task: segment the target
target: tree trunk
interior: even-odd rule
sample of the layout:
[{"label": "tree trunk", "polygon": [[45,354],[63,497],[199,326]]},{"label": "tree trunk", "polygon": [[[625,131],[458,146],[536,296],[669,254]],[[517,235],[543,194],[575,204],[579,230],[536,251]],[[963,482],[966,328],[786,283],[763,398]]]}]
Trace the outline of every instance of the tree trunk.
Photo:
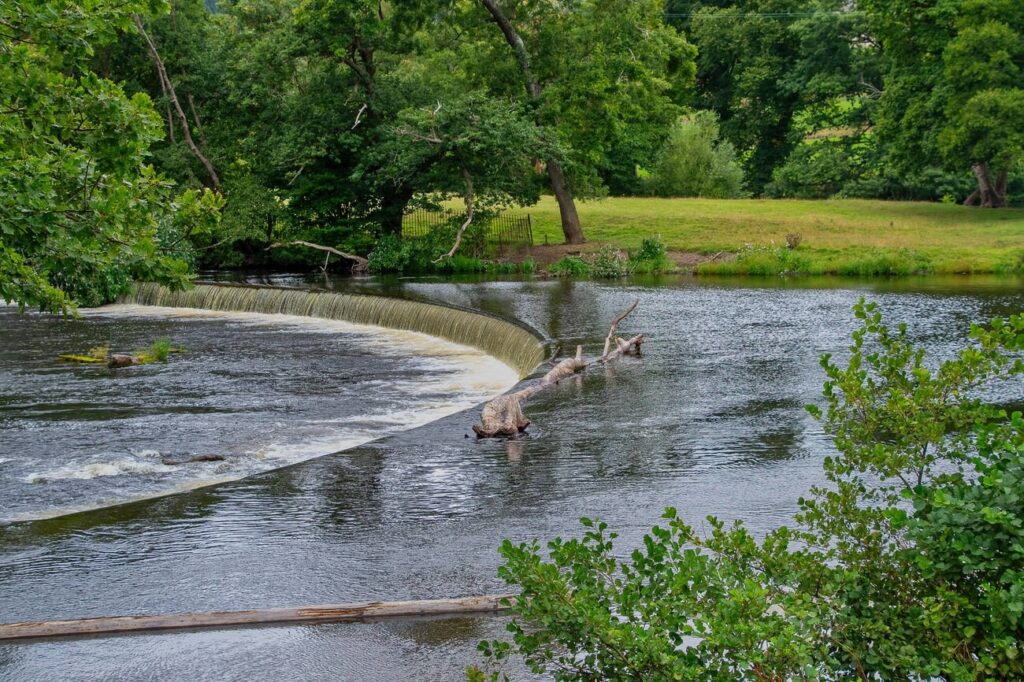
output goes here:
[{"label": "tree trunk", "polygon": [[995,186],[996,196],[998,200],[998,205],[995,207],[1003,208],[1007,207],[1008,203],[1007,189],[1008,185],[1008,169],[1003,169],[998,173]]},{"label": "tree trunk", "polygon": [[556,200],[558,204],[563,232],[567,244],[583,244],[585,240],[582,228],[571,191],[567,183],[560,165],[555,159],[547,161],[547,171]]},{"label": "tree trunk", "polygon": [[1006,190],[1008,179],[1008,173],[1004,170],[999,173],[993,182],[990,166],[986,163],[976,163],[971,166],[978,183],[978,192],[980,199],[980,206],[984,208],[1004,208],[1007,204]]},{"label": "tree trunk", "polygon": [[[522,411],[522,403],[539,392],[557,384],[562,380],[584,370],[589,364],[582,356],[582,346],[577,346],[575,356],[561,360],[535,384],[519,391],[495,398],[484,405],[481,413],[480,422],[472,427],[479,438],[488,438],[500,436],[514,437],[524,430],[531,424]],[[623,355],[639,355],[644,341],[643,335],[636,335],[627,341],[615,336],[619,323],[634,311],[640,301],[635,301],[611,323],[605,342],[603,353],[594,362],[604,364]],[[610,348],[614,341],[615,349]]]},{"label": "tree trunk", "polygon": [[[547,160],[547,170],[553,192],[559,206],[562,229],[567,244],[582,244],[585,239],[572,194],[560,165],[556,159]],[[496,0],[480,0],[498,26],[514,53],[523,75],[526,92],[530,99],[537,100],[541,97],[542,89],[532,72],[532,68],[529,54],[521,37],[498,6]]]},{"label": "tree trunk", "polygon": [[387,182],[381,193],[381,203],[378,213],[378,221],[384,234],[389,234],[401,237],[404,212],[413,195],[412,189],[405,185],[396,186]]}]

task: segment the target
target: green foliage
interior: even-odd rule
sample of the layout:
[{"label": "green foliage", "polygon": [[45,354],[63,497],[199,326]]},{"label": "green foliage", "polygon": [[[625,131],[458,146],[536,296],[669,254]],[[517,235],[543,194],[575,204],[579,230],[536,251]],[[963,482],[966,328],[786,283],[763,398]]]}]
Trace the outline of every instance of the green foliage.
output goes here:
[{"label": "green foliage", "polygon": [[[1024,13],[1014,0],[972,0],[950,3],[939,0],[865,0],[862,6],[868,12],[874,32],[891,61],[877,113],[878,132],[887,145],[889,162],[902,170],[941,165],[964,173],[975,165],[997,186],[999,174],[1010,171],[1024,158],[1024,143],[1017,122],[1024,113],[1020,76],[1024,67]],[[911,33],[904,28],[911,23],[916,29]]]},{"label": "green foliage", "polygon": [[96,74],[88,63],[96,48],[113,40],[118,30],[130,30],[130,14],[147,10],[146,3],[76,2],[72,0],[46,0],[41,2],[0,4],[0,23],[5,27],[0,48],[0,220],[0,298],[50,311],[65,311],[77,302],[92,305],[110,301],[126,289],[132,278],[153,279],[174,287],[187,284],[188,262],[177,241],[185,233],[206,231],[217,222],[218,199],[186,194],[174,201],[169,184],[146,165],[148,149],[162,135],[159,120],[146,95],[126,96],[119,85]]},{"label": "green foliage", "polygon": [[[864,96],[863,82],[877,82],[883,55],[864,37],[867,31],[865,14],[847,11],[848,4],[839,0],[731,1],[696,3],[672,0],[669,9],[681,15],[670,19],[687,32],[698,48],[697,73],[698,106],[718,113],[725,139],[734,145],[742,160],[748,189],[759,195],[772,178],[773,173],[806,134],[825,128],[858,125],[870,114],[871,101]],[[853,106],[835,107],[836,100],[848,100]]]},{"label": "green foliage", "polygon": [[797,146],[785,162],[774,170],[771,182],[765,187],[765,194],[772,197],[795,198],[828,198],[837,195],[857,173],[854,156],[846,145],[833,143],[828,141],[818,141]]},{"label": "green foliage", "polygon": [[733,198],[742,196],[743,172],[737,161],[735,150],[730,142],[719,140],[719,129],[716,114],[708,111],[701,111],[689,116],[683,117],[670,129],[669,136],[659,154],[646,184],[650,193],[659,196],[683,196],[717,198]]},{"label": "green foliage", "polygon": [[569,277],[576,278],[589,276],[591,271],[591,267],[589,263],[579,256],[565,256],[550,267],[548,271],[552,276],[561,277]]},{"label": "green foliage", "polygon": [[172,352],[181,352],[180,350],[173,347],[169,339],[157,339],[152,343],[148,349],[137,354],[147,362],[151,362],[156,361],[164,363]]},{"label": "green foliage", "polygon": [[381,237],[377,242],[374,248],[368,255],[369,267],[372,272],[380,273],[393,272],[403,272],[409,264],[410,255],[407,246],[408,242],[404,241],[401,236],[389,234]]},{"label": "green foliage", "polygon": [[793,247],[745,245],[731,261],[711,262],[699,265],[698,271],[705,274],[719,274],[768,276],[815,275],[830,274],[861,277],[878,276],[901,276],[927,274],[935,271],[935,266],[927,256],[911,249],[879,250],[869,250],[864,253],[841,259],[837,263],[816,261],[806,250]]},{"label": "green foliage", "polygon": [[521,591],[512,601],[511,641],[482,642],[480,646],[492,669],[472,671],[474,679],[499,679],[501,663],[516,653],[531,670],[560,680],[849,679],[1015,679],[1024,675],[1024,573],[1021,569],[1024,548],[1024,418],[983,401],[984,391],[1024,375],[1024,317],[1016,316],[972,329],[973,343],[943,362],[927,363],[925,351],[912,345],[905,325],[889,330],[875,305],[859,302],[853,310],[860,322],[844,366],[823,355],[824,404],[807,407],[835,443],[838,454],[823,461],[828,484],[801,501],[794,527],[781,527],[758,541],[741,525],[708,519],[709,531],[696,531],[670,509],[627,559],[614,545],[616,535],[603,523],[584,518],[582,538],[548,542],[546,559],[538,542],[501,544],[501,577]]},{"label": "green foliage", "polygon": [[630,254],[629,263],[629,271],[636,274],[655,274],[672,271],[676,266],[667,255],[667,248],[660,235],[643,238],[639,248]]},{"label": "green foliage", "polygon": [[590,275],[595,278],[603,278],[608,279],[625,277],[630,271],[628,257],[616,248],[609,246],[604,246],[594,255],[590,263]]},{"label": "green foliage", "polygon": [[679,115],[681,103],[691,91],[695,69],[693,46],[663,21],[664,3],[659,0],[579,0],[566,5],[548,2],[500,3],[522,39],[540,95],[535,99],[526,93],[525,80],[516,56],[480,2],[460,4],[456,37],[448,42],[460,45],[460,61],[472,79],[493,95],[529,100],[534,122],[556,140],[562,153],[558,157],[566,171],[573,193],[584,196],[604,194],[603,177],[629,175],[656,152],[665,131]]}]

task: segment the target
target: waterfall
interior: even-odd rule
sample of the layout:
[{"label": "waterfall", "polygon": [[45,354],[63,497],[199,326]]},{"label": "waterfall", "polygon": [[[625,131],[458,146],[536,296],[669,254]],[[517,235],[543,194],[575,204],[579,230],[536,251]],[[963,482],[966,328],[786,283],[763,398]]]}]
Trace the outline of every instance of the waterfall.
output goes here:
[{"label": "waterfall", "polygon": [[477,348],[501,360],[515,369],[522,378],[530,374],[545,358],[545,348],[541,337],[523,326],[486,314],[437,304],[368,295],[244,285],[217,285],[201,284],[187,290],[173,291],[156,283],[137,284],[120,302],[132,304],[313,317],[419,332]]}]

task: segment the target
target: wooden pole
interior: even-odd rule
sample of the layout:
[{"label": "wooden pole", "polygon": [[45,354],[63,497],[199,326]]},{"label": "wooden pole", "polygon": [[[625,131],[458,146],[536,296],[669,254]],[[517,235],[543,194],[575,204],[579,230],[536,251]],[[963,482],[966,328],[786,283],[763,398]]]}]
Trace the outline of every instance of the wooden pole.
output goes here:
[{"label": "wooden pole", "polygon": [[227,627],[246,625],[302,624],[353,622],[374,619],[459,614],[495,614],[507,610],[500,602],[515,595],[487,595],[449,599],[385,602],[371,602],[248,610],[140,616],[123,616],[68,620],[28,622],[0,624],[0,640],[85,636],[108,634]]}]

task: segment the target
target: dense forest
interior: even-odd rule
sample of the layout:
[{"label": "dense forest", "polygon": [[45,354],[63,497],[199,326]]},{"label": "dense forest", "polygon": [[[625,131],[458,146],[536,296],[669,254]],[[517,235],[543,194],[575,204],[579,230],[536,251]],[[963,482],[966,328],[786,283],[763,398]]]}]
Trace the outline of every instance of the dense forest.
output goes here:
[{"label": "dense forest", "polygon": [[0,1],[0,298],[46,308],[108,300],[138,276],[179,284],[196,266],[320,265],[325,255],[307,245],[327,245],[344,265],[387,267],[407,211],[459,200],[461,216],[437,237],[433,253],[448,253],[464,226],[510,206],[531,204],[543,193],[556,197],[567,244],[585,240],[575,202],[605,195],[916,199],[998,208],[1024,199],[1024,6],[1016,0],[569,0],[403,0],[173,0],[169,3],[99,0]]}]

